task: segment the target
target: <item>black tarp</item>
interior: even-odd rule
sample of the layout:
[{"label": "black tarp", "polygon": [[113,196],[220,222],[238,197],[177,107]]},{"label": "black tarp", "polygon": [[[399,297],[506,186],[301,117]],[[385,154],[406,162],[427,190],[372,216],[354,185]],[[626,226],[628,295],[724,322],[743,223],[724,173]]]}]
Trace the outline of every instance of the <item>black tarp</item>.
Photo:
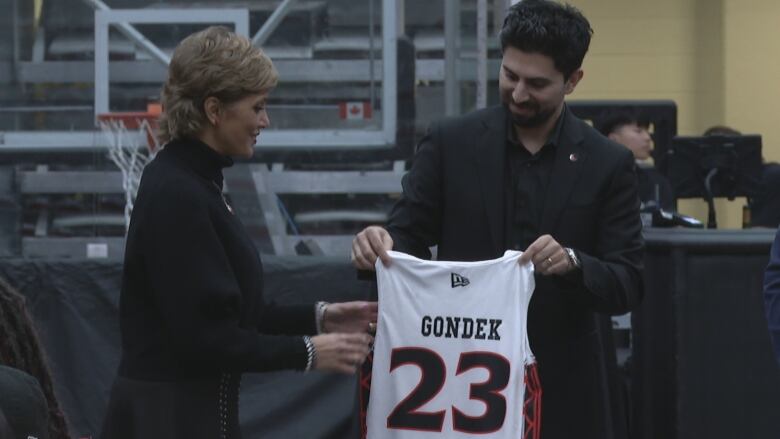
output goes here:
[{"label": "black tarp", "polygon": [[[645,276],[645,300],[634,315],[631,393],[634,437],[681,439],[718,436],[727,437],[778,438],[778,429],[773,421],[780,408],[780,375],[773,356],[761,298],[761,280],[774,230],[743,231],[659,230],[644,232],[648,247]],[[51,363],[57,393],[77,438],[97,435],[120,353],[117,315],[121,266],[119,262],[0,260],[0,273],[26,297]],[[291,373],[245,374],[241,395],[241,420],[246,438],[346,438],[354,425],[356,377]],[[264,257],[267,296],[281,303],[360,300],[369,297],[372,283],[357,280],[353,267],[345,260],[309,256],[288,258]]]},{"label": "black tarp", "polygon": [[763,307],[762,280],[775,230],[699,230],[671,229],[644,231],[647,245],[645,260],[645,298],[640,308],[633,313],[633,372],[631,390],[633,398],[632,439],[659,439],[737,438],[780,439],[780,371],[774,357]]},{"label": "black tarp", "polygon": [[[122,267],[120,262],[69,261],[37,261],[5,259],[0,262],[0,274],[26,298],[28,307],[36,324],[54,376],[55,390],[68,419],[74,438],[98,436],[110,389],[118,364],[120,349],[118,318],[118,302]],[[315,438],[346,437],[351,430],[355,409],[356,377],[318,373],[280,372],[263,374],[246,374],[243,379],[240,402],[241,423],[246,438]],[[264,257],[266,298],[281,303],[302,303],[324,300],[333,302],[365,299],[369,296],[370,283],[357,280],[354,269],[345,260],[319,257]]]}]

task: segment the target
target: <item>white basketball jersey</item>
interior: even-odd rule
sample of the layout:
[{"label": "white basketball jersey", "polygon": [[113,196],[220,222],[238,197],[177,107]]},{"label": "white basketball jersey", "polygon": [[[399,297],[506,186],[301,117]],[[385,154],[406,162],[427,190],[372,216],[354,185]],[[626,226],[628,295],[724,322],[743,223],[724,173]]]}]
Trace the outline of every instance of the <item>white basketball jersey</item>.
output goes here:
[{"label": "white basketball jersey", "polygon": [[387,268],[378,260],[376,266],[379,303],[378,327],[374,347],[369,399],[364,432],[369,439],[422,439],[470,437],[520,439],[524,437],[524,425],[531,421],[534,436],[538,436],[538,427],[531,418],[524,421],[524,405],[534,405],[525,415],[534,418],[541,392],[530,403],[526,393],[526,367],[534,362],[527,335],[527,309],[535,286],[532,264],[518,265],[519,252],[508,251],[500,259],[472,262],[425,261],[400,252],[391,252],[392,264]]}]

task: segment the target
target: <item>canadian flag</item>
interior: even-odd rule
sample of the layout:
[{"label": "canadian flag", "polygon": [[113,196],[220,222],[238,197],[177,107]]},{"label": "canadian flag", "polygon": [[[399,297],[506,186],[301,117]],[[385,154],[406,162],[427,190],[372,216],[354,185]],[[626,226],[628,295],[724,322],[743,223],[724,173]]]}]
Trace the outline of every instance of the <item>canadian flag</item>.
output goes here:
[{"label": "canadian flag", "polygon": [[350,102],[343,102],[339,103],[339,115],[341,119],[353,120],[354,119],[372,119],[372,109],[369,102],[361,101],[352,101]]}]

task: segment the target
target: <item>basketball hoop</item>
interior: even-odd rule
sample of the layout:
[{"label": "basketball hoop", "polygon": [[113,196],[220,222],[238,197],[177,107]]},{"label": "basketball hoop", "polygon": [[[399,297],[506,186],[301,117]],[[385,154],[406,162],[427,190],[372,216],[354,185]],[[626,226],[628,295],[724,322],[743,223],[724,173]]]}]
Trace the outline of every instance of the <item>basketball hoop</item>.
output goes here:
[{"label": "basketball hoop", "polygon": [[108,144],[109,157],[122,173],[122,184],[126,199],[126,203],[124,212],[126,229],[129,227],[130,217],[140,181],[142,172],[146,164],[152,160],[159,147],[156,136],[157,122],[160,112],[159,105],[148,105],[148,112],[121,112],[101,114],[97,116],[98,122]]}]

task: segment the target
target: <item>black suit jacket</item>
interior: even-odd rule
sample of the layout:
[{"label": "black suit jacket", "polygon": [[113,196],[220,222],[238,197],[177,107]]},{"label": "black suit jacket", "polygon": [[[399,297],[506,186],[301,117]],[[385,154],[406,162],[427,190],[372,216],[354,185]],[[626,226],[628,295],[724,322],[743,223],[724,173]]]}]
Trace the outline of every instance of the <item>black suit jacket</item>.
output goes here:
[{"label": "black suit jacket", "polygon": [[[613,428],[616,414],[609,396],[611,365],[605,360],[605,350],[598,329],[604,317],[595,316],[594,311],[614,314],[627,312],[639,303],[642,295],[642,261],[643,246],[634,159],[627,149],[608,140],[567,110],[546,195],[540,228],[541,234],[550,234],[560,243],[577,251],[582,263],[582,271],[565,276],[537,277],[537,287],[530,306],[528,327],[531,346],[537,358],[543,389],[542,438],[607,438],[624,436]],[[502,105],[435,123],[419,145],[412,167],[403,180],[403,196],[393,208],[387,227],[394,241],[394,248],[424,258],[430,257],[429,247],[438,245],[438,259],[467,261],[496,258],[504,252],[505,148],[507,136],[507,113]]]}]

